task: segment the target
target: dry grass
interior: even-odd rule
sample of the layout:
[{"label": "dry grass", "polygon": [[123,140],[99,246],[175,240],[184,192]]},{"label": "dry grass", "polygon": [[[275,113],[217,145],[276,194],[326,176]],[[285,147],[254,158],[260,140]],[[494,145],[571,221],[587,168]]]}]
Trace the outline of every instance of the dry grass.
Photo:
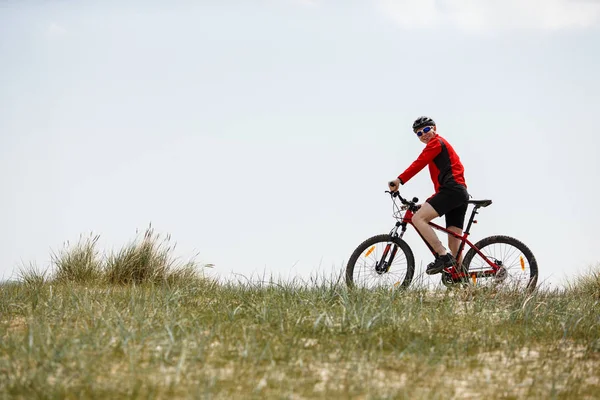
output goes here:
[{"label": "dry grass", "polygon": [[527,293],[505,288],[470,287],[452,290],[428,290],[417,284],[407,290],[349,290],[338,281],[279,282],[219,284],[203,277],[194,263],[180,263],[173,256],[173,246],[148,229],[142,238],[105,257],[96,248],[97,238],[90,237],[54,256],[55,273],[42,272],[34,266],[21,269],[21,282],[0,283],[0,398],[105,398],[109,399],[134,398],[255,398],[300,399],[318,398],[397,399],[519,399],[523,398],[594,399],[600,391],[600,303],[597,269],[571,283],[566,290],[543,290]]},{"label": "dry grass", "polygon": [[519,398],[597,398],[600,388],[597,372],[600,368],[600,306],[597,299],[580,295],[580,288],[539,292],[529,295],[512,292],[476,290],[431,291],[415,288],[404,292],[349,290],[334,283],[320,285],[279,283],[222,285],[204,279],[184,286],[148,283],[132,286],[99,284],[95,286],[50,281],[27,291],[23,284],[4,285],[0,293],[0,397],[21,398],[284,398],[295,399],[322,398],[404,398],[408,399]]},{"label": "dry grass", "polygon": [[54,280],[61,282],[86,283],[97,281],[102,276],[102,266],[100,254],[96,247],[99,236],[95,235],[87,238],[81,237],[78,243],[72,246],[67,242],[62,250],[57,253],[52,254],[52,262],[55,268],[55,273]]}]

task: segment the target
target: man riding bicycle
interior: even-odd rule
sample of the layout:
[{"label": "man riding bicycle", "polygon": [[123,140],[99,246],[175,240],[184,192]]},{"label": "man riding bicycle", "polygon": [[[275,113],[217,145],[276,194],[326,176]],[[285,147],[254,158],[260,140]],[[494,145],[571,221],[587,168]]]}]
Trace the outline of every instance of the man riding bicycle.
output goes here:
[{"label": "man riding bicycle", "polygon": [[448,246],[451,253],[447,251],[429,224],[432,219],[445,215],[447,229],[457,234],[462,235],[469,196],[464,177],[464,168],[459,157],[447,140],[438,135],[436,124],[431,118],[424,116],[414,121],[413,130],[425,147],[417,159],[395,180],[388,182],[389,189],[396,192],[401,184],[405,184],[427,165],[434,185],[435,193],[430,197],[426,201],[414,215],[412,221],[415,227],[437,254],[436,259],[427,266],[426,273],[430,275],[442,272],[444,268],[450,267],[455,264],[460,240],[448,234]]}]

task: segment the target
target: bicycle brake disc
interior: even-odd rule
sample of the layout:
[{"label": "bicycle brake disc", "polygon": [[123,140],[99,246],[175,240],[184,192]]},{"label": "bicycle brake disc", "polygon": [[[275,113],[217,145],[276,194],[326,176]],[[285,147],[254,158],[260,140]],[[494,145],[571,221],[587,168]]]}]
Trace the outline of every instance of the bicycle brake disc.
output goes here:
[{"label": "bicycle brake disc", "polygon": [[494,282],[497,284],[504,282],[508,275],[506,268],[502,267],[501,266],[494,276]]}]

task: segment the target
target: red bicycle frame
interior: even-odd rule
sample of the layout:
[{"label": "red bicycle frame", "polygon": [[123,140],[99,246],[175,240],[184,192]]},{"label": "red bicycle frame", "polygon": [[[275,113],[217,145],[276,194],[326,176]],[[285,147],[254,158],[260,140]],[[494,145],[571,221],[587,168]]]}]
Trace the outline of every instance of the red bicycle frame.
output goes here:
[{"label": "red bicycle frame", "polygon": [[[470,233],[470,229],[473,223],[478,223],[474,219],[480,205],[475,205],[470,217],[467,227],[462,236],[455,233],[432,222],[428,224],[435,230],[441,231],[461,240],[456,258],[457,260],[461,260],[461,255],[465,245],[466,244],[485,260],[490,267],[489,269],[469,274],[457,270],[456,265],[446,270],[451,275],[452,279],[458,279],[466,277],[467,275],[473,277],[482,276],[482,277],[495,275],[501,267],[486,256],[473,244],[467,239]],[[411,209],[407,209],[402,219],[402,222],[398,222],[402,227],[402,233],[398,236],[402,237],[406,230],[407,223],[408,224],[412,225],[415,230],[427,246],[434,256],[438,256],[435,251],[413,224],[412,219],[414,213]]]}]

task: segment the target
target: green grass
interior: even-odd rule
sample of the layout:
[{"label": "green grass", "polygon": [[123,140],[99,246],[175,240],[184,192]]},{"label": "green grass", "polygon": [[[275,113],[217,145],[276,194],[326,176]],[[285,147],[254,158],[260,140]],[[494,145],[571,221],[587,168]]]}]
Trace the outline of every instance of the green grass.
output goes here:
[{"label": "green grass", "polygon": [[102,266],[99,252],[96,247],[99,236],[98,235],[87,238],[80,237],[79,242],[72,247],[67,242],[64,249],[57,253],[52,254],[52,262],[56,268],[54,280],[61,282],[65,282],[86,283],[100,279],[102,272]]},{"label": "green grass", "polygon": [[[482,289],[428,290],[418,287],[405,291],[350,291],[338,283],[309,283],[219,284],[203,277],[187,263],[188,276],[171,279],[116,280],[105,279],[106,264],[100,268],[101,276],[84,282],[66,280],[29,271],[20,282],[0,285],[0,398],[45,398],[52,399],[111,398],[265,398],[288,399],[321,398],[387,398],[426,399],[473,398],[506,399],[539,398],[575,399],[598,398],[600,391],[600,300],[594,293],[593,279],[584,278],[563,290],[539,290],[530,295],[508,291],[491,291]],[[169,263],[165,276],[181,270]]]},{"label": "green grass", "polygon": [[19,273],[21,280],[29,286],[46,282],[88,285],[101,285],[105,284],[118,285],[146,284],[148,283],[178,285],[186,285],[194,282],[202,277],[201,271],[193,260],[183,263],[174,256],[175,245],[170,243],[171,239],[169,235],[163,238],[150,227],[142,235],[119,250],[108,253],[102,253],[97,249],[98,235],[91,235],[85,239],[82,235],[76,244],[72,245],[67,242],[62,250],[51,253],[52,266],[49,270],[41,271],[33,265],[20,268]]},{"label": "green grass", "polygon": [[577,277],[574,281],[569,284],[569,288],[572,292],[584,297],[589,297],[597,299],[595,300],[600,300],[600,264],[594,268],[590,268],[587,272],[582,275]]},{"label": "green grass", "polygon": [[593,398],[600,393],[600,307],[597,299],[578,297],[567,291],[542,292],[529,297],[501,293],[408,291],[404,293],[349,291],[337,286],[306,287],[290,285],[223,285],[201,281],[182,287],[167,285],[118,286],[100,285],[92,287],[60,283],[31,287],[17,283],[3,285],[0,296],[0,394],[5,397],[30,398],[228,398],[237,397],[306,398],[356,397],[373,398],[463,398],[469,395],[494,398]]}]

